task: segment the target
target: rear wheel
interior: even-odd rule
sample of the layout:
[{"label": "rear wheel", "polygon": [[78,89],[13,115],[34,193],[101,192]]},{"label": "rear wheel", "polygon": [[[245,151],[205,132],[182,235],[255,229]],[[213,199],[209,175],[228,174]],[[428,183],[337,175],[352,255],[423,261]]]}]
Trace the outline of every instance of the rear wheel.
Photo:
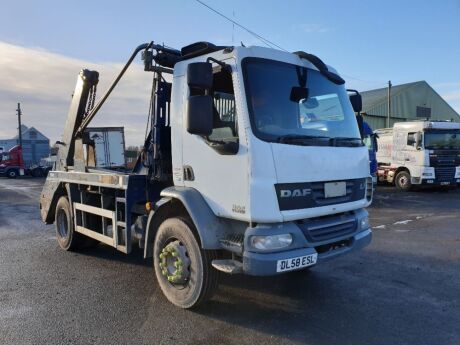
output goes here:
[{"label": "rear wheel", "polygon": [[196,307],[210,298],[211,298],[218,285],[219,272],[212,267],[211,263],[213,259],[217,258],[217,251],[212,251],[202,250],[198,241],[193,232],[194,228],[192,223],[188,219],[180,218],[171,218],[165,220],[159,227],[155,238],[153,251],[154,259],[154,268],[157,280],[163,293],[170,302],[179,307],[186,309]]},{"label": "rear wheel", "polygon": [[410,173],[406,171],[400,171],[396,176],[395,180],[395,184],[398,190],[403,191],[409,191],[412,187]]},{"label": "rear wheel", "polygon": [[58,200],[55,212],[55,221],[56,233],[59,246],[63,249],[67,251],[75,250],[82,247],[87,247],[87,242],[91,242],[95,241],[83,235],[76,232],[73,224],[70,204],[68,198],[63,196]]}]

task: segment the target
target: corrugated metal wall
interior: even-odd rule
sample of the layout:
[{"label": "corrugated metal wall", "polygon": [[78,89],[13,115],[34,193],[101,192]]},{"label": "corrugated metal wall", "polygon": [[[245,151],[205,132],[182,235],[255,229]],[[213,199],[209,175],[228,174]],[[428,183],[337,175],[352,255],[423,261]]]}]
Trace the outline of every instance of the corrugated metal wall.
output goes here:
[{"label": "corrugated metal wall", "polygon": [[23,140],[23,157],[26,168],[33,164],[38,164],[42,158],[49,156],[50,152],[49,141],[41,140]]},{"label": "corrugated metal wall", "polygon": [[[391,98],[391,115],[390,124],[392,127],[395,122],[399,122],[417,120],[423,119],[416,117],[416,110],[418,106],[431,108],[431,119],[436,120],[453,120],[460,123],[460,118],[456,112],[425,82],[418,82],[408,87],[402,88],[400,92],[395,92]],[[377,129],[386,127],[387,108],[387,100],[385,96],[381,101],[362,111],[369,115],[364,116],[366,122],[368,122],[373,129]],[[363,99],[367,96],[363,91]]]}]

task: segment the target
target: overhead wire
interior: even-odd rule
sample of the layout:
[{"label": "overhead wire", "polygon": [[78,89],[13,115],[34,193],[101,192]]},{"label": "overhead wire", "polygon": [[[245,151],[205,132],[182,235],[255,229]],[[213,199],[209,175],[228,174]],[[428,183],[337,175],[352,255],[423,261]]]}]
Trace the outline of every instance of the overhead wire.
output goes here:
[{"label": "overhead wire", "polygon": [[[195,0],[195,1],[233,24],[233,26],[237,25],[236,26],[244,30],[258,39],[267,46],[271,48],[275,47],[283,51],[290,52],[279,45],[271,41],[260,35],[248,28],[239,23],[235,20],[227,16],[221,12],[212,7],[201,0]],[[381,85],[386,84],[386,82],[376,81],[370,81],[354,77],[344,74],[342,74],[345,78],[354,80],[374,85]],[[232,33],[232,43],[234,38]],[[233,14],[234,16],[234,9]]]},{"label": "overhead wire", "polygon": [[203,6],[227,20],[240,28],[244,30],[258,39],[266,45],[271,48],[275,47],[286,52],[288,52],[287,50],[273,42],[269,40],[258,34],[246,27],[234,20],[225,15],[207,4],[200,0],[194,0]]}]

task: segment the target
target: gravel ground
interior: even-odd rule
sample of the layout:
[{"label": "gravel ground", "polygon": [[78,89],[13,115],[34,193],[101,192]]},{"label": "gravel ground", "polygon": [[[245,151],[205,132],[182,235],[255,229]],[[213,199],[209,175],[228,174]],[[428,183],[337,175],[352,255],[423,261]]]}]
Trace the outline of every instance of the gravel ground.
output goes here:
[{"label": "gravel ground", "polygon": [[1,178],[0,183],[0,344],[317,344],[460,344],[460,190],[448,192],[424,191],[398,194],[392,187],[379,187],[372,206],[369,210],[374,233],[373,243],[364,250],[323,264],[306,272],[263,278],[240,276],[224,278],[217,294],[210,302],[198,311],[180,310],[168,303],[162,295],[154,279],[151,260],[144,260],[140,249],[127,256],[103,245],[78,253],[63,252],[58,247],[53,226],[44,225],[39,218],[38,199],[43,179],[21,179],[11,180]]}]

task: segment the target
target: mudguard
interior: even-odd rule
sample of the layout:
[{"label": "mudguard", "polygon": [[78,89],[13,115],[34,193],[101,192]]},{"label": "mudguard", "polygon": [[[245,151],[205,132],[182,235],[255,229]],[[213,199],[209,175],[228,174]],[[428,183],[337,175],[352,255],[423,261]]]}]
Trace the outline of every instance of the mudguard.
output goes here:
[{"label": "mudguard", "polygon": [[163,197],[155,205],[155,210],[150,212],[147,223],[145,242],[144,257],[152,257],[151,249],[155,234],[159,224],[155,224],[155,221],[161,213],[173,199],[179,200],[186,209],[196,228],[199,236],[202,248],[207,250],[216,249],[221,249],[219,239],[223,238],[225,234],[230,232],[229,225],[224,221],[215,215],[199,191],[193,188],[187,187],[168,187],[159,194]]}]

